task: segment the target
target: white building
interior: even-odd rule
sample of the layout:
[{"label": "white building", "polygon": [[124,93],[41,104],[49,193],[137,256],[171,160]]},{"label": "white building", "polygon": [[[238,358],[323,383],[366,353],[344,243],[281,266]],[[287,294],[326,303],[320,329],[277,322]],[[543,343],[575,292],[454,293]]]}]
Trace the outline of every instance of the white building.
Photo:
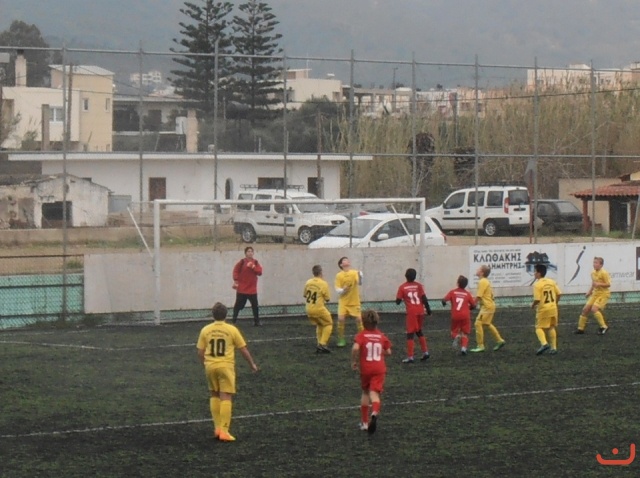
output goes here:
[{"label": "white building", "polygon": [[[144,153],[142,164],[142,202],[157,199],[198,200],[214,200],[214,155],[209,153]],[[140,156],[135,153],[67,153],[66,164],[68,173],[105,186],[114,194],[120,196],[130,196],[133,202],[140,201]],[[218,154],[218,199],[235,199],[243,185],[254,185],[263,188],[283,187],[285,156],[278,154],[241,153],[243,154]],[[318,154],[287,154],[287,183],[291,186],[302,186],[302,190],[316,192],[318,160]],[[325,199],[340,199],[340,163],[349,160],[349,156],[344,154],[322,154],[320,164]],[[60,174],[63,169],[62,153],[9,154],[9,161],[41,161],[43,174]],[[355,154],[354,161],[372,160],[372,156]]]},{"label": "white building", "polygon": [[[34,175],[0,176],[0,228],[53,228],[60,227],[63,223],[63,176],[59,175]],[[105,226],[107,222],[109,193],[108,189],[85,179],[69,175],[67,180],[68,188],[66,196],[67,206],[66,220],[69,227],[99,226]]]},{"label": "white building", "polygon": [[[148,72],[142,74],[142,86],[154,85],[158,85],[162,83],[162,73],[158,70],[151,70]],[[130,83],[135,86],[138,86],[140,83],[140,73],[131,73],[130,76]]]}]

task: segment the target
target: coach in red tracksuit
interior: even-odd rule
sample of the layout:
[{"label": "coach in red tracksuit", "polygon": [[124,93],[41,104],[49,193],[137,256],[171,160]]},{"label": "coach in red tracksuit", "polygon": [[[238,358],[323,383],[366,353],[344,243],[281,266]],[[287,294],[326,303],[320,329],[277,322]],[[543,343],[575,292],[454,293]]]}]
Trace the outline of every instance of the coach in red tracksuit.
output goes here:
[{"label": "coach in red tracksuit", "polygon": [[253,248],[249,246],[244,249],[245,257],[236,264],[233,270],[233,287],[236,291],[236,299],[233,310],[233,316],[232,320],[235,324],[239,313],[245,306],[248,299],[252,307],[254,322],[254,326],[258,326],[262,325],[259,317],[259,311],[257,289],[258,276],[261,276],[263,271],[262,267],[254,257],[254,252]]}]

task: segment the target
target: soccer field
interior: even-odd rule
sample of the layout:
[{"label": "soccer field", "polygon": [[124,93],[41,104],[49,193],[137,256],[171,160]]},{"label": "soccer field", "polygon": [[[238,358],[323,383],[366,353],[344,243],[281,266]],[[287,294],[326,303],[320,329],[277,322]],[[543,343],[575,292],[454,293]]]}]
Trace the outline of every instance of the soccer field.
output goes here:
[{"label": "soccer field", "polygon": [[[638,430],[640,321],[635,308],[610,306],[605,313],[612,327],[606,336],[597,336],[593,319],[585,335],[573,335],[579,309],[562,306],[558,356],[535,356],[538,345],[533,329],[533,312],[528,309],[499,309],[494,320],[508,344],[500,351],[461,357],[451,348],[448,313],[439,310],[427,321],[426,332],[432,357],[427,363],[400,364],[405,352],[404,316],[384,315],[381,328],[394,343],[377,432],[371,436],[359,430],[359,378],[349,365],[349,349],[334,349],[331,355],[315,355],[314,330],[305,318],[267,319],[264,328],[249,327],[249,320],[239,325],[261,370],[253,375],[242,358],[237,356],[238,388],[231,430],[238,440],[233,443],[214,442],[203,370],[194,349],[202,321],[159,326],[35,329],[0,333],[0,440],[2,477],[212,477],[322,477],[398,476],[403,477],[640,476],[640,459],[628,466],[600,465],[595,457],[599,452],[604,459],[629,458],[631,444],[640,444]],[[356,325],[348,323],[350,333]]]}]

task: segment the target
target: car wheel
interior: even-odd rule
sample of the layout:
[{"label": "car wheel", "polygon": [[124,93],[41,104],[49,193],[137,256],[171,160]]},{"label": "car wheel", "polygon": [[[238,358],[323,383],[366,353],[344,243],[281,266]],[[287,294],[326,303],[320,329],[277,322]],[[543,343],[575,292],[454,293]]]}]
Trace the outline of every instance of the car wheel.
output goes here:
[{"label": "car wheel", "polygon": [[494,236],[497,234],[498,230],[497,225],[494,221],[490,220],[489,220],[484,223],[483,227],[483,231],[486,236]]},{"label": "car wheel", "polygon": [[298,237],[299,241],[303,244],[308,244],[312,242],[313,236],[310,228],[306,227],[301,227],[298,233]]},{"label": "car wheel", "polygon": [[254,229],[251,225],[246,224],[241,227],[241,237],[244,243],[251,243],[255,242],[256,238],[256,233]]}]

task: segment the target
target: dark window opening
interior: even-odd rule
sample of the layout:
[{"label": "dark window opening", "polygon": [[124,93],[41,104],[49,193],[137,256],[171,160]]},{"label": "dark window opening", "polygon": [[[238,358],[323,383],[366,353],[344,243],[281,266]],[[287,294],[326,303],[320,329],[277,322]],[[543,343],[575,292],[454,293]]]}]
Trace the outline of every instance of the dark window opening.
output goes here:
[{"label": "dark window opening", "polygon": [[[56,202],[52,203],[48,203],[42,204],[42,228],[60,228],[64,226],[63,217],[63,202]],[[68,201],[66,203],[66,221],[67,227],[71,227],[73,222],[72,219],[72,203]]]}]

